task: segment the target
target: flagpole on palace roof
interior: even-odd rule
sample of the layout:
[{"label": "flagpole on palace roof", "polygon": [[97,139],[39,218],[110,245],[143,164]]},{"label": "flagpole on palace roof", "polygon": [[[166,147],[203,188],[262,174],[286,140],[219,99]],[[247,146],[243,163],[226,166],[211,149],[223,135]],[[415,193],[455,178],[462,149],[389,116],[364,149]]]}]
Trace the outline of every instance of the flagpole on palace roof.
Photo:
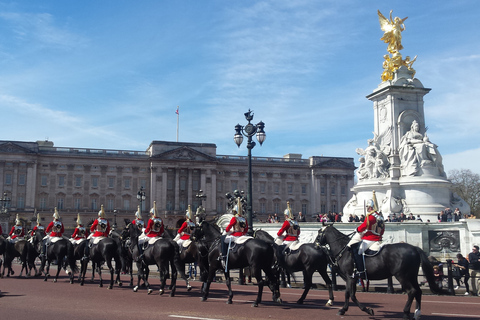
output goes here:
[{"label": "flagpole on palace roof", "polygon": [[177,118],[177,127],[176,142],[180,141],[179,140],[179,107],[178,105],[176,110]]}]

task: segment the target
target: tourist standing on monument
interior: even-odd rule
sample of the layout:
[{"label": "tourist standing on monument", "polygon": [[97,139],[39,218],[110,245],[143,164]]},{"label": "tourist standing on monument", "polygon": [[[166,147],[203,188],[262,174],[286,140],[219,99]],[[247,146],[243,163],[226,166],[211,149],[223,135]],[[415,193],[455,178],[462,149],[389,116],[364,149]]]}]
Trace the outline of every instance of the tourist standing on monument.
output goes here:
[{"label": "tourist standing on monument", "polygon": [[470,270],[471,284],[472,289],[471,291],[472,295],[478,295],[478,289],[476,284],[480,276],[480,258],[479,247],[480,246],[474,245],[472,251],[468,256],[469,265],[468,266]]},{"label": "tourist standing on monument", "polygon": [[306,218],[305,217],[302,213],[303,212],[299,212],[298,215],[297,221],[300,222],[306,222]]}]

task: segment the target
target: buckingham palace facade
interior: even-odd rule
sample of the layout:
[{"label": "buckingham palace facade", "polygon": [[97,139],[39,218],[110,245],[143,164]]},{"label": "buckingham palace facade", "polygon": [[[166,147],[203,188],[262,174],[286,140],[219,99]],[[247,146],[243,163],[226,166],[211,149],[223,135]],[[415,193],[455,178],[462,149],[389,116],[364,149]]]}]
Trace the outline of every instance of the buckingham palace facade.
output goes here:
[{"label": "buckingham palace facade", "polygon": [[[84,222],[95,219],[102,204],[109,220],[133,219],[137,206],[141,204],[145,220],[154,200],[167,226],[174,227],[179,219],[183,218],[189,204],[194,211],[201,203],[209,215],[225,214],[227,202],[225,194],[237,190],[247,190],[248,157],[223,155],[216,155],[216,144],[153,141],[145,151],[55,147],[53,141],[24,142],[20,141],[0,141],[0,181],[3,211],[1,221],[4,232],[14,223],[16,214],[30,227],[36,220],[35,211],[40,214],[43,220],[50,221],[56,206],[67,229],[75,227],[76,213],[80,213]],[[303,160],[300,154],[288,154],[283,157],[252,157],[253,209],[257,220],[264,221],[268,215],[283,212],[288,200],[295,213],[302,212],[311,220],[314,214],[340,211],[350,198],[353,185],[355,167],[353,158],[314,156]],[[136,200],[139,190],[145,192],[145,201]],[[206,198],[197,197],[201,189]]]}]

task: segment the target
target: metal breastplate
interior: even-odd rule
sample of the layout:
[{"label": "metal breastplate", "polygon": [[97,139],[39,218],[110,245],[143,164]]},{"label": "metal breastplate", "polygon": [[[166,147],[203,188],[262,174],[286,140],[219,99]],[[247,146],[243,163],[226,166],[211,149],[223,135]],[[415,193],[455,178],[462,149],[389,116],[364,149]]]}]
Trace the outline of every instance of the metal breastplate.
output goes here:
[{"label": "metal breastplate", "polygon": [[234,227],[234,231],[237,232],[243,232],[246,226],[246,219],[243,217],[236,217],[236,223]]},{"label": "metal breastplate", "polygon": [[15,226],[14,233],[16,235],[20,235],[22,233],[23,227],[21,226]]},{"label": "metal breastplate", "polygon": [[107,227],[107,220],[102,218],[99,218],[98,220],[97,231],[104,232],[106,231]]},{"label": "metal breastplate", "polygon": [[184,231],[184,234],[186,234],[190,235],[191,234],[193,229],[194,229],[196,225],[191,221],[187,221],[187,226]]},{"label": "metal breastplate", "polygon": [[82,236],[81,237],[85,236],[86,232],[86,228],[84,227],[78,227],[78,236]]},{"label": "metal breastplate", "polygon": [[44,230],[44,226],[37,226],[37,229],[35,229],[41,232],[45,231]]},{"label": "metal breastplate", "polygon": [[139,229],[143,229],[144,227],[144,221],[142,220],[136,220],[136,225]]},{"label": "metal breastplate", "polygon": [[298,236],[298,234],[300,230],[300,228],[297,221],[295,220],[291,220],[289,219],[288,221],[290,225],[290,226],[287,230],[287,234],[291,236]]},{"label": "metal breastplate", "polygon": [[153,226],[152,230],[156,232],[159,232],[161,228],[162,224],[162,219],[161,219],[157,217],[156,216],[153,220],[152,218],[153,222]]},{"label": "metal breastplate", "polygon": [[383,232],[385,228],[384,220],[383,217],[375,213],[371,214],[375,217],[376,221],[374,224],[369,226],[369,231],[376,235],[382,235]]},{"label": "metal breastplate", "polygon": [[56,232],[61,232],[62,224],[61,222],[57,221],[54,222],[53,231]]}]

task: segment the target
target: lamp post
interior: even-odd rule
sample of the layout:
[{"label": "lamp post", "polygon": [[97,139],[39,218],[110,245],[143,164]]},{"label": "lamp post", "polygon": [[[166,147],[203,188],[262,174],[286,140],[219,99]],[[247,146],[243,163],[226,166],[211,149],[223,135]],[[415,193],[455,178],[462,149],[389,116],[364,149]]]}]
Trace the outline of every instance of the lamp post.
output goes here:
[{"label": "lamp post", "polygon": [[2,198],[0,198],[1,208],[1,212],[2,214],[6,214],[8,211],[8,205],[10,202],[10,198],[8,198],[7,193],[8,192],[4,192]]},{"label": "lamp post", "polygon": [[248,169],[247,192],[247,220],[249,227],[248,235],[253,235],[252,203],[252,179],[251,156],[251,150],[255,147],[256,143],[252,141],[252,137],[256,134],[258,142],[262,145],[266,138],[266,135],[264,131],[265,124],[261,121],[255,125],[250,122],[253,120],[253,113],[249,108],[249,111],[244,114],[248,124],[244,126],[238,124],[234,127],[236,132],[234,136],[234,140],[239,148],[243,141],[243,136],[247,136],[248,162]]},{"label": "lamp post", "polygon": [[114,221],[112,229],[116,230],[117,226],[117,210],[115,209],[113,210],[114,216]]},{"label": "lamp post", "polygon": [[9,225],[10,215],[8,211],[8,206],[10,202],[10,198],[8,197],[6,192],[4,192],[2,198],[0,198],[0,204],[1,202],[0,211],[0,224],[1,224],[3,228],[2,229],[6,231]]},{"label": "lamp post", "polygon": [[146,198],[146,194],[142,185],[140,189],[137,193],[137,198],[140,203],[140,213],[142,213],[143,209],[143,204]]}]

